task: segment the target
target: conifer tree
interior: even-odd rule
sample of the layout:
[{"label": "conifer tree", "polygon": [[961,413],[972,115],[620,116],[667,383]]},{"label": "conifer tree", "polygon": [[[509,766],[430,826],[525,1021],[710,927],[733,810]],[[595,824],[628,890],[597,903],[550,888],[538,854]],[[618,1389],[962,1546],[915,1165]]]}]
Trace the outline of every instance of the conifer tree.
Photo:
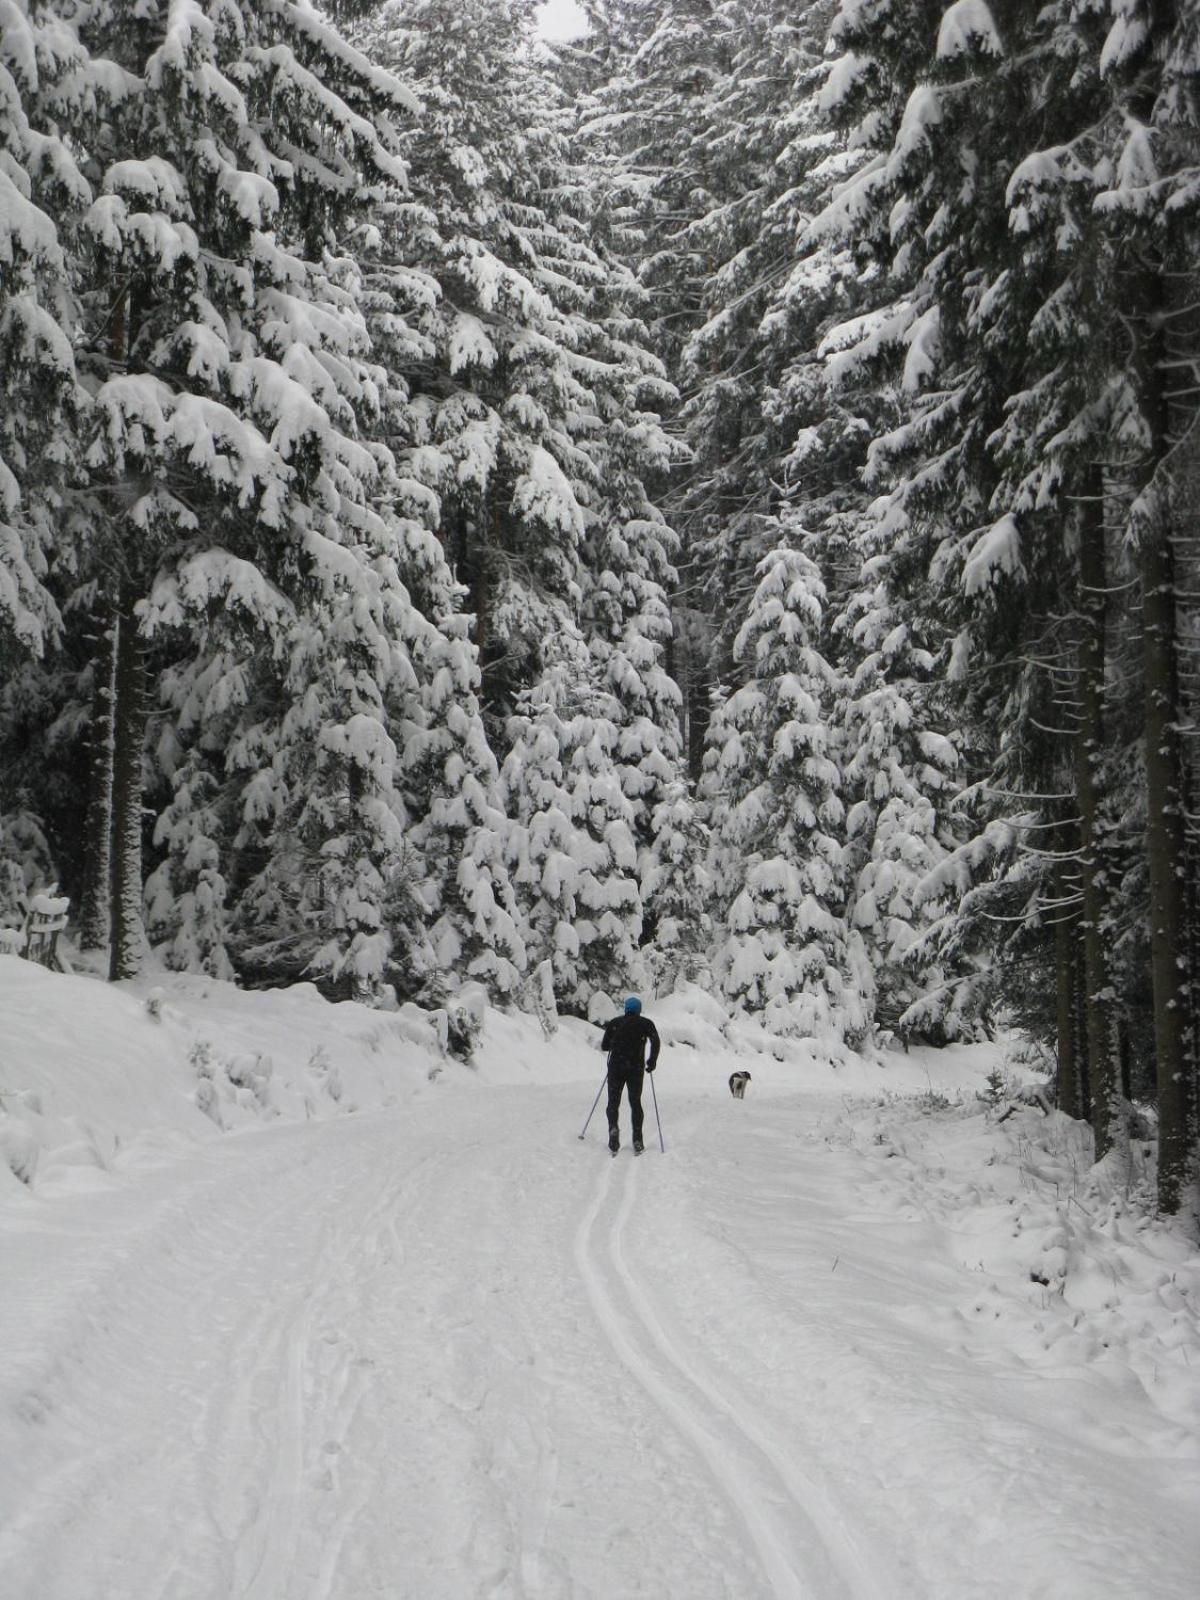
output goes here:
[{"label": "conifer tree", "polygon": [[[954,641],[944,659],[964,686],[975,726],[1007,730],[991,749],[993,793],[1036,794],[1050,804],[1012,820],[1025,841],[1013,856],[1003,829],[985,829],[969,853],[972,869],[996,874],[968,892],[958,916],[991,892],[995,918],[1053,934],[1064,1103],[1078,1106],[1084,1081],[1099,1154],[1125,1138],[1120,1037],[1128,1017],[1115,1010],[1114,964],[1131,950],[1114,909],[1124,842],[1111,820],[1142,817],[1160,963],[1154,1003],[1159,1063],[1170,1062],[1163,1197],[1176,1204],[1184,1122],[1178,1099],[1190,1007],[1166,947],[1184,938],[1183,765],[1175,736],[1176,595],[1169,569],[1172,436],[1186,435],[1187,411],[1168,421],[1166,373],[1191,359],[1187,314],[1173,320],[1163,293],[1189,234],[1188,205],[1174,189],[1171,224],[1159,227],[1154,210],[1192,164],[1183,152],[1194,124],[1194,30],[1171,7],[1143,16],[1128,7],[1014,6],[997,13],[975,0],[958,0],[932,25],[920,6],[876,12],[844,4],[837,31],[848,51],[832,75],[872,154],[829,209],[907,292],[845,330],[841,362],[866,368],[893,349],[912,394],[909,419],[872,444],[870,470],[890,489],[883,521],[891,531],[893,573],[934,579],[939,593],[910,583],[908,593]],[[1106,669],[1123,548],[1141,551],[1147,761],[1106,762],[1105,752],[1129,716]],[[1042,735],[1049,726],[1069,735],[1071,760]],[[1142,806],[1128,779],[1144,769],[1148,804]],[[1027,130],[1036,123],[1043,144],[1031,150]]]},{"label": "conifer tree", "polygon": [[501,729],[517,692],[537,679],[542,641],[579,616],[583,492],[595,469],[581,447],[581,427],[595,410],[587,303],[604,271],[579,227],[555,200],[563,156],[561,137],[553,133],[530,53],[531,9],[515,0],[391,0],[364,24],[363,39],[374,57],[394,65],[422,98],[422,119],[403,139],[412,189],[387,223],[372,284],[382,303],[397,307],[408,330],[406,432],[396,439],[402,471],[440,497],[439,537],[467,594],[483,671],[484,704],[494,729]]},{"label": "conifer tree", "polygon": [[427,870],[422,896],[428,910],[431,969],[425,976],[424,996],[441,999],[464,979],[481,982],[496,1001],[514,1001],[525,976],[527,960],[524,929],[506,859],[509,825],[502,806],[497,763],[486,738],[476,696],[478,681],[477,657],[467,637],[467,617],[448,618],[429,646],[422,726],[406,729],[404,766],[407,788],[423,795],[422,816],[412,834]]},{"label": "conifer tree", "polygon": [[366,29],[376,52],[401,64],[427,103],[423,131],[410,145],[413,195],[432,224],[418,234],[418,254],[382,263],[371,280],[381,298],[405,309],[421,349],[409,372],[411,432],[399,447],[406,469],[440,496],[440,536],[466,587],[483,669],[483,700],[497,744],[503,746],[503,716],[523,690],[540,684],[546,639],[584,627],[619,735],[612,752],[633,817],[644,877],[655,855],[654,809],[678,771],[681,753],[677,691],[667,672],[671,533],[648,493],[648,480],[668,467],[676,453],[660,428],[658,412],[673,398],[638,315],[640,294],[629,272],[590,241],[595,210],[566,136],[564,111],[550,84],[536,80],[528,50],[528,7],[508,4],[460,7],[404,0],[382,8]]},{"label": "conifer tree", "polygon": [[1185,819],[1190,804],[1180,734],[1180,606],[1176,544],[1182,505],[1180,455],[1200,429],[1200,340],[1194,308],[1200,240],[1200,201],[1195,180],[1200,161],[1200,21],[1194,7],[1156,0],[1115,0],[1098,65],[1112,96],[1106,184],[1095,199],[1118,263],[1129,350],[1130,380],[1141,430],[1132,475],[1136,493],[1128,514],[1141,584],[1145,734],[1146,839],[1159,1139],[1159,1203],[1168,1212],[1179,1210],[1197,1143],[1196,1096],[1200,1086],[1200,1004],[1192,980],[1196,963],[1180,956],[1197,934],[1189,925],[1188,878],[1200,870],[1193,850],[1190,859]]},{"label": "conifer tree", "polygon": [[524,693],[509,730],[510,749],[502,770],[506,807],[515,822],[509,846],[513,880],[529,930],[527,941],[531,968],[549,961],[558,1005],[583,1015],[595,990],[630,985],[638,976],[637,944],[642,924],[633,810],[614,769],[618,736],[615,703],[599,684],[582,638],[561,640],[555,660],[538,685]]},{"label": "conifer tree", "polygon": [[713,884],[710,867],[711,837],[696,800],[684,779],[671,783],[651,816],[654,844],[648,867],[642,869],[641,888],[644,911],[642,957],[655,992],[670,993],[678,982],[705,982],[709,977],[714,930],[711,907]]},{"label": "conifer tree", "polygon": [[723,935],[716,955],[716,974],[726,996],[762,1016],[772,1031],[857,1042],[868,1032],[874,994],[858,931],[845,925],[846,860],[841,779],[830,721],[838,679],[818,649],[825,592],[815,565],[800,552],[783,546],[762,559],[754,601],[735,643],[735,660],[744,665],[746,682],[731,693],[712,718],[704,788],[711,801]]},{"label": "conifer tree", "polygon": [[[105,2],[79,12],[77,36],[88,55],[61,110],[88,159],[92,200],[75,233],[81,301],[94,334],[81,356],[94,394],[86,449],[88,542],[83,568],[119,572],[114,611],[114,975],[130,975],[140,963],[142,809],[147,648],[171,655],[185,639],[239,655],[267,725],[244,776],[251,811],[274,782],[270,811],[281,845],[291,829],[301,855],[322,862],[318,946],[331,969],[376,974],[385,945],[377,908],[393,800],[379,687],[406,676],[404,656],[417,630],[401,575],[408,556],[406,528],[386,504],[391,458],[371,442],[380,376],[370,365],[353,264],[339,254],[339,227],[403,169],[370,118],[382,106],[400,118],[414,103],[305,5],[146,7],[135,18]],[[316,749],[315,781],[303,800],[295,778]],[[193,843],[184,827],[176,846],[185,856]],[[254,737],[233,742],[243,760]]]},{"label": "conifer tree", "polygon": [[58,880],[63,839],[48,821],[62,772],[49,744],[69,672],[59,655],[69,625],[62,612],[63,590],[53,573],[71,569],[75,556],[68,533],[75,433],[88,406],[74,362],[80,315],[71,274],[70,228],[91,194],[77,162],[78,148],[58,127],[49,108],[81,64],[82,52],[45,8],[13,0],[0,27],[0,686],[0,869],[9,925],[20,926],[25,892]]},{"label": "conifer tree", "polygon": [[76,210],[89,194],[69,143],[41,125],[43,108],[75,66],[69,43],[56,36],[52,19],[32,14],[27,0],[12,0],[0,34],[0,440],[0,650],[20,649],[40,656],[61,631],[61,616],[47,579],[68,471],[68,452],[62,443],[82,403],[72,349],[77,323],[69,266],[54,216]]},{"label": "conifer tree", "polygon": [[957,843],[949,817],[960,757],[952,741],[932,727],[933,696],[929,685],[932,657],[913,640],[908,625],[897,620],[881,584],[856,596],[849,613],[858,659],[836,710],[847,815],[848,924],[861,935],[874,978],[875,1020],[888,1031],[945,1039],[951,1007],[939,1005],[950,975],[940,962],[929,967],[919,959],[921,937],[931,918],[923,887]]}]

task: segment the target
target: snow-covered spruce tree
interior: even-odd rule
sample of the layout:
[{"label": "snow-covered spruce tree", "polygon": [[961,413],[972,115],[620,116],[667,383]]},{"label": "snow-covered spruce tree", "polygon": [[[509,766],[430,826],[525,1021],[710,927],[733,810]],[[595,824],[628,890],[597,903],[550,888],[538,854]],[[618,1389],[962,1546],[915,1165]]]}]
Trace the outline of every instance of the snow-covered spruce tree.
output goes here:
[{"label": "snow-covered spruce tree", "polygon": [[[874,976],[876,1024],[903,1037],[922,1034],[922,1011],[940,1009],[929,997],[943,992],[950,974],[939,961],[930,966],[917,959],[919,935],[932,919],[921,888],[956,843],[948,809],[957,789],[958,752],[953,742],[932,727],[931,656],[896,617],[882,584],[861,591],[848,608],[857,659],[836,709],[847,819],[848,924],[860,932]],[[946,1037],[946,1018],[935,1017],[934,1037]]]},{"label": "snow-covered spruce tree", "polygon": [[579,488],[584,518],[581,621],[601,677],[619,712],[618,777],[633,807],[643,898],[643,941],[654,942],[658,918],[648,890],[671,894],[669,880],[683,868],[678,833],[670,850],[662,848],[655,819],[669,790],[675,790],[669,812],[679,824],[684,737],[682,696],[671,672],[678,658],[678,637],[669,597],[678,583],[673,561],[678,541],[657,503],[685,451],[663,426],[662,417],[674,409],[678,396],[666,379],[664,362],[649,349],[652,337],[645,320],[651,301],[635,275],[617,179],[610,166],[612,143],[594,138],[579,125],[589,114],[564,87],[561,70],[555,74],[561,92],[549,103],[553,127],[566,131],[559,191],[567,215],[589,239],[603,272],[588,292],[586,322],[578,318],[592,409],[578,435],[592,472]]},{"label": "snow-covered spruce tree", "polygon": [[323,973],[343,991],[368,997],[386,979],[408,996],[421,989],[434,965],[427,930],[435,909],[422,892],[429,869],[413,838],[414,813],[406,801],[404,751],[411,728],[428,728],[418,664],[428,647],[432,625],[415,611],[392,559],[366,569],[367,583],[347,565],[348,590],[335,585],[324,604],[312,603],[287,633],[284,674],[259,701],[266,720],[243,727],[229,749],[229,768],[243,776],[242,825],[234,843],[249,860],[263,862],[239,898],[236,923],[242,962],[279,974]]},{"label": "snow-covered spruce tree", "polygon": [[708,269],[699,285],[700,316],[681,350],[679,382],[687,397],[682,413],[690,455],[670,509],[694,558],[726,655],[755,587],[757,562],[780,538],[781,462],[790,451],[798,424],[776,400],[781,374],[800,351],[806,331],[778,313],[777,297],[794,263],[797,234],[811,208],[817,168],[831,156],[835,139],[815,118],[815,94],[825,73],[822,55],[831,7],[825,3],[798,9],[774,0],[741,0],[722,9],[733,43],[728,68],[714,77],[691,145],[704,153],[709,209],[688,222],[681,232]]},{"label": "snow-covered spruce tree", "polygon": [[845,816],[831,722],[832,703],[838,690],[837,676],[818,649],[825,592],[816,566],[800,552],[783,546],[762,559],[754,602],[735,642],[734,655],[747,678],[718,708],[710,726],[703,790],[711,807],[717,899],[723,922],[714,966],[725,996],[759,1014],[772,1031],[856,1043],[868,1033],[873,1001],[872,980],[858,931],[845,923],[846,855],[843,839]]},{"label": "snow-covered spruce tree", "polygon": [[[671,879],[689,867],[680,851],[680,829],[689,833],[681,812],[688,802],[680,787],[684,763],[681,694],[667,666],[674,631],[667,589],[676,578],[669,556],[676,540],[648,492],[647,479],[664,475],[674,456],[654,406],[665,398],[658,365],[647,360],[641,341],[646,333],[616,296],[600,326],[605,367],[593,385],[599,426],[584,446],[595,464],[595,483],[583,494],[582,621],[600,685],[610,697],[618,731],[613,769],[632,810],[643,902],[643,936],[650,941],[657,937],[658,912],[653,896],[676,894]],[[661,836],[660,825],[669,825],[673,838],[670,844]],[[619,285],[623,274],[615,266],[612,274]]]},{"label": "snow-covered spruce tree", "polygon": [[9,810],[0,815],[0,927],[16,930],[21,928],[31,892],[41,888],[48,888],[57,882],[48,842],[37,818],[25,811]]},{"label": "snow-covered spruce tree", "polygon": [[653,848],[647,869],[642,870],[640,882],[644,911],[642,960],[655,993],[669,993],[678,982],[708,982],[713,935],[712,902],[713,885],[710,867],[711,840],[702,809],[682,778],[671,785],[652,812]]},{"label": "snow-covered spruce tree", "polygon": [[637,242],[639,275],[652,294],[649,318],[655,347],[673,376],[682,342],[698,320],[708,263],[687,232],[691,223],[711,211],[716,177],[708,144],[713,88],[727,74],[740,23],[739,6],[722,5],[721,0],[661,0],[652,6],[601,0],[584,6],[593,31],[587,43],[597,77],[586,112],[592,135],[620,157],[619,172],[612,173],[631,210],[628,239]]},{"label": "snow-covered spruce tree", "polygon": [[[1016,161],[1007,185],[1013,268],[998,284],[989,321],[999,329],[1015,315],[1029,327],[1019,388],[992,443],[1001,474],[992,503],[1008,511],[1022,530],[1027,595],[1022,644],[1008,649],[1011,717],[1024,729],[996,770],[1004,788],[1046,797],[1031,826],[1042,850],[1042,893],[1029,901],[1039,915],[1043,937],[1018,940],[1035,959],[1021,993],[1037,994],[1036,971],[1055,972],[1060,1105],[1074,1115],[1091,1116],[1100,1154],[1123,1136],[1121,1041],[1129,1037],[1144,985],[1116,959],[1138,942],[1122,937],[1121,922],[1141,923],[1144,905],[1118,892],[1120,842],[1112,827],[1112,813],[1132,815],[1117,792],[1141,766],[1125,704],[1138,675],[1135,662],[1110,671],[1114,643],[1127,631],[1119,617],[1128,566],[1116,517],[1105,510],[1112,478],[1105,462],[1119,462],[1132,407],[1113,336],[1112,308],[1122,293],[1094,206],[1098,177],[1077,134],[1103,121],[1106,96],[1087,33],[1098,25],[1093,17],[1081,28],[1048,12],[1028,21],[1025,48],[1039,57],[1038,77],[1028,90],[1040,106],[1040,129],[1048,144]],[[1047,726],[1069,736],[1069,744],[1044,738]]]},{"label": "snow-covered spruce tree", "polygon": [[[680,769],[678,692],[664,667],[671,629],[667,602],[672,536],[648,494],[647,480],[665,471],[674,454],[658,420],[673,397],[638,316],[640,294],[629,272],[590,239],[597,211],[567,137],[565,109],[551,82],[534,72],[526,5],[447,6],[439,0],[392,0],[365,29],[374,54],[398,62],[426,101],[422,129],[406,146],[421,223],[415,230],[417,254],[399,231],[390,256],[387,229],[371,283],[378,309],[399,308],[418,346],[406,365],[411,404],[398,448],[404,470],[440,496],[440,536],[466,587],[483,668],[483,698],[498,744],[515,695],[539,682],[546,640],[583,625],[620,734],[612,749],[622,788],[631,805],[644,876],[655,858],[654,810]],[[408,213],[402,204],[393,219],[398,230]]]},{"label": "snow-covered spruce tree", "polygon": [[[727,68],[735,22],[715,0],[672,0],[654,7],[600,0],[585,7],[592,29],[570,54],[568,79],[577,99],[579,139],[590,169],[589,187],[597,194],[608,247],[636,275],[647,297],[644,313],[652,345],[673,381],[679,376],[682,345],[702,317],[703,284],[712,265],[688,236],[688,227],[714,207],[703,136],[711,127],[710,99],[714,84]],[[683,694],[689,768],[698,774],[713,674],[711,625],[696,572],[689,571],[686,582],[672,594],[675,624],[671,663]],[[664,486],[663,504],[673,527],[678,485],[688,482],[688,471],[678,469]]]},{"label": "snow-covered spruce tree", "polygon": [[73,464],[72,436],[86,401],[73,363],[79,311],[72,292],[70,261],[55,219],[73,216],[90,196],[70,143],[59,134],[48,109],[63,80],[76,69],[80,53],[44,8],[13,0],[0,23],[0,685],[0,873],[4,874],[5,921],[19,921],[18,894],[58,875],[52,859],[51,791],[55,784],[44,736],[61,705],[62,669],[57,653],[65,629],[51,569],[55,562],[71,564],[62,524]]},{"label": "snow-covered spruce tree", "polygon": [[477,698],[479,678],[477,656],[467,634],[468,617],[448,618],[423,655],[428,686],[421,700],[421,724],[405,729],[403,764],[406,788],[423,796],[423,812],[411,835],[425,867],[421,898],[428,909],[428,970],[422,974],[421,997],[440,1002],[463,979],[483,983],[496,1001],[514,1001],[524,979],[527,964],[524,932],[506,857],[510,822],[503,811],[496,760],[486,738]]},{"label": "snow-covered spruce tree", "polygon": [[[966,690],[965,722],[980,728],[1005,728],[1031,704],[999,675],[969,680],[963,670],[973,650],[980,660],[1008,661],[1020,672],[1021,632],[1033,639],[1042,625],[1028,612],[1027,576],[1043,553],[1055,560],[1054,528],[1016,519],[993,446],[1009,398],[1021,384],[1027,365],[1039,278],[1014,274],[1006,186],[1022,155],[1025,114],[1032,103],[1057,116],[1044,91],[1057,66],[1052,26],[1038,39],[1046,15],[1033,5],[1009,8],[1003,37],[986,5],[962,4],[933,19],[916,5],[900,29],[881,14],[844,6],[837,32],[848,53],[834,66],[825,100],[843,115],[852,106],[857,127],[850,140],[870,153],[815,224],[814,235],[831,230],[888,270],[888,297],[826,337],[835,372],[844,382],[895,373],[909,414],[874,440],[869,453],[869,480],[889,491],[878,505],[877,532],[866,534],[884,564],[888,589]],[[1025,745],[1020,738],[1008,744],[994,782],[1019,790],[1037,787],[1011,760]],[[980,745],[985,761],[1001,760],[994,741],[990,754]]]},{"label": "snow-covered spruce tree", "polygon": [[1140,433],[1133,444],[1128,532],[1138,554],[1142,615],[1146,832],[1159,1142],[1158,1199],[1165,1212],[1180,1209],[1197,1147],[1196,1099],[1200,1086],[1200,999],[1194,990],[1196,929],[1189,925],[1189,881],[1195,883],[1200,864],[1190,850],[1185,819],[1190,805],[1180,733],[1180,606],[1195,619],[1195,596],[1181,596],[1177,577],[1178,543],[1185,505],[1182,465],[1200,432],[1200,323],[1196,315],[1200,240],[1200,18],[1195,7],[1170,0],[1110,0],[1098,67],[1113,100],[1099,169],[1106,179],[1095,199],[1120,285],[1122,321],[1129,343],[1125,358]]},{"label": "snow-covered spruce tree", "polygon": [[595,990],[630,985],[639,979],[638,945],[641,919],[633,809],[616,775],[617,706],[599,684],[584,642],[578,635],[558,641],[551,664],[536,687],[524,693],[509,728],[510,751],[501,770],[507,810],[515,822],[508,845],[513,881],[529,931],[527,940],[531,969],[549,961],[558,1007],[583,1015]]},{"label": "snow-covered spruce tree", "polygon": [[153,842],[167,850],[166,858],[146,880],[147,922],[151,937],[165,935],[161,952],[166,966],[175,970],[206,973],[222,979],[233,979],[234,971],[228,952],[228,887],[221,867],[222,845],[228,838],[228,820],[219,809],[220,779],[211,762],[196,748],[185,757],[186,765],[172,773],[173,791],[170,803],[158,818]]},{"label": "snow-covered spruce tree", "polygon": [[[824,346],[835,380],[892,382],[904,398],[900,424],[875,437],[868,456],[868,481],[890,491],[873,513],[885,526],[894,580],[905,576],[944,634],[965,625],[962,573],[970,567],[977,594],[987,588],[986,575],[1011,572],[1020,564],[1016,529],[1007,523],[990,526],[987,506],[996,474],[986,448],[1020,364],[1023,342],[1014,316],[1008,342],[985,347],[975,335],[981,310],[1009,252],[1005,184],[1011,166],[998,135],[1020,109],[1022,84],[994,68],[1002,48],[984,0],[951,5],[939,21],[917,0],[900,0],[888,8],[866,8],[846,1],[835,26],[835,38],[845,49],[822,94],[821,105],[847,125],[852,146],[867,153],[808,230],[808,241],[843,241],[873,268],[874,301],[825,337]],[[972,91],[986,81],[991,94],[982,113]]]},{"label": "snow-covered spruce tree", "polygon": [[517,692],[537,679],[544,641],[577,619],[580,601],[581,493],[596,470],[580,444],[595,412],[590,298],[606,272],[557,194],[565,159],[562,137],[549,129],[545,93],[530,52],[532,11],[516,0],[390,0],[364,22],[362,38],[374,58],[394,66],[422,97],[422,116],[402,141],[411,176],[411,203],[385,215],[377,265],[370,276],[377,307],[395,306],[410,331],[404,368],[411,401],[399,450],[402,471],[440,496],[439,537],[468,595],[483,672],[483,701],[492,729],[500,734]]},{"label": "snow-covered spruce tree", "polygon": [[[1087,1030],[1078,1039],[1101,1154],[1122,1126],[1107,952],[1114,926],[1105,904],[1113,878],[1101,824],[1107,719],[1106,623],[1116,511],[1124,498],[1137,545],[1153,563],[1167,547],[1158,463],[1168,461],[1163,282],[1162,266],[1173,248],[1185,274],[1187,206],[1171,203],[1172,222],[1160,229],[1152,214],[1173,187],[1152,152],[1159,115],[1161,148],[1181,175],[1195,164],[1180,152],[1194,135],[1194,27],[1170,8],[1143,17],[1135,8],[1019,5],[995,14],[974,0],[944,11],[933,43],[923,8],[910,6],[911,19],[846,5],[840,35],[850,49],[834,76],[858,100],[862,137],[877,153],[833,207],[910,293],[867,327],[871,343],[903,338],[926,393],[909,424],[875,446],[874,465],[895,488],[887,506],[901,560],[925,569],[933,534],[935,554],[927,568],[946,594],[960,588],[970,605],[944,619],[959,635],[953,659],[961,668],[970,652],[990,670],[964,678],[975,723],[1019,730],[992,753],[995,786],[1050,795],[1061,788],[1062,806],[1020,822],[1042,836],[1020,852],[1044,863],[1026,903],[1030,924],[1055,922],[1061,1054],[1073,1055],[1071,985],[1080,977]],[[1150,860],[1161,846],[1161,953],[1182,934],[1180,762],[1162,715],[1170,721],[1175,596],[1162,563],[1142,576],[1142,595],[1163,602],[1144,609],[1148,741],[1162,786],[1145,812]],[[1075,745],[1072,771],[1039,762],[1038,718],[1048,713]],[[1183,1008],[1175,1001],[1161,1026],[1167,1057],[1179,1065]],[[1154,1009],[1179,975],[1176,963],[1165,960]],[[1078,914],[1078,955],[1061,932],[1073,906]],[[1048,142],[1038,151],[1025,147],[1030,125]],[[1177,341],[1169,362],[1189,359]],[[1186,313],[1174,324],[1187,343]]]},{"label": "snow-covered spruce tree", "polygon": [[27,0],[11,0],[0,33],[0,649],[42,654],[60,633],[61,617],[46,581],[70,458],[67,442],[81,400],[72,352],[77,320],[68,264],[54,218],[77,209],[89,196],[69,143],[45,125],[47,104],[76,65],[69,39],[60,38],[51,17],[32,13]]},{"label": "snow-covered spruce tree", "polygon": [[[167,662],[186,645],[196,671],[222,650],[238,662],[223,692],[246,707],[223,770],[238,789],[243,873],[251,869],[254,832],[270,819],[258,865],[237,907],[245,942],[261,936],[255,910],[284,858],[296,871],[280,891],[296,956],[364,984],[380,973],[391,941],[382,920],[392,853],[400,830],[383,696],[415,689],[410,648],[422,629],[402,580],[413,538],[389,505],[390,455],[370,441],[382,375],[370,365],[353,264],[339,254],[340,234],[383,182],[404,179],[371,117],[408,115],[411,97],[354,51],[307,4],[143,6],[132,22],[125,8],[104,3],[80,10],[76,26],[89,58],[61,99],[95,193],[78,235],[81,295],[94,335],[80,356],[94,393],[87,457],[88,566],[120,573],[115,680],[116,878],[112,972],[122,976],[138,967],[142,772],[146,698],[143,655],[149,639]],[[193,841],[186,826],[167,845],[185,857]],[[192,775],[196,761],[180,759],[176,771]]]}]

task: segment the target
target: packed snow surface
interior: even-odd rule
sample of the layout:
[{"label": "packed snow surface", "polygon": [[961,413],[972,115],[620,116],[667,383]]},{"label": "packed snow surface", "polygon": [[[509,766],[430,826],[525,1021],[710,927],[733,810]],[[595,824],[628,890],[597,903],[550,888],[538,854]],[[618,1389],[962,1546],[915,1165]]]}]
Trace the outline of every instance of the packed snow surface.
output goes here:
[{"label": "packed snow surface", "polygon": [[[647,1154],[606,1153],[602,1107],[578,1140],[603,1068],[594,1027],[567,1020],[549,1041],[530,1020],[489,1013],[472,1067],[439,1054],[439,1019],[326,1004],[310,989],[247,996],[218,983],[171,979],[153,996],[0,958],[0,1595],[15,1600],[816,1600],[1191,1600],[1200,1548],[1200,1266],[1183,1229],[1147,1219],[1133,1175],[1089,1174],[1081,1130],[1057,1116],[978,1099],[1001,1047],[885,1055],[877,1064],[769,1041],[748,1028],[722,1030],[712,1002],[695,992],[646,1005],[667,1039],[655,1081],[666,1154],[648,1091]],[[734,1066],[753,1074],[745,1101],[732,1100],[725,1082]]]}]

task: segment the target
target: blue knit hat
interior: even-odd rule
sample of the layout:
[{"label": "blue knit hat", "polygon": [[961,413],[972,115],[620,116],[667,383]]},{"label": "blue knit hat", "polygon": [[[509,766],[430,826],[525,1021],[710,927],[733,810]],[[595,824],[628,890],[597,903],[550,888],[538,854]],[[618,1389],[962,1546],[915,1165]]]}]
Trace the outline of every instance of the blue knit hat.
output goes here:
[{"label": "blue knit hat", "polygon": [[637,996],[631,996],[626,999],[624,1006],[625,1013],[640,1013],[643,1004]]}]

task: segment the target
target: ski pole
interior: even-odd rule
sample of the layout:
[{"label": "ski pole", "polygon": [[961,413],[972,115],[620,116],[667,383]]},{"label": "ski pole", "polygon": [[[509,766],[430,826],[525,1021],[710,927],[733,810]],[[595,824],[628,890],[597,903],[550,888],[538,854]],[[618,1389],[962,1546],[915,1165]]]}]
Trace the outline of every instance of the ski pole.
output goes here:
[{"label": "ski pole", "polygon": [[660,1151],[665,1154],[665,1143],[663,1139],[661,1120],[658,1107],[656,1091],[653,1072],[649,1073],[656,1117],[658,1127],[660,1142]]},{"label": "ski pole", "polygon": [[607,1080],[607,1070],[605,1076],[602,1080],[589,1114],[578,1137],[581,1141],[584,1139],[586,1132],[599,1101]]}]

